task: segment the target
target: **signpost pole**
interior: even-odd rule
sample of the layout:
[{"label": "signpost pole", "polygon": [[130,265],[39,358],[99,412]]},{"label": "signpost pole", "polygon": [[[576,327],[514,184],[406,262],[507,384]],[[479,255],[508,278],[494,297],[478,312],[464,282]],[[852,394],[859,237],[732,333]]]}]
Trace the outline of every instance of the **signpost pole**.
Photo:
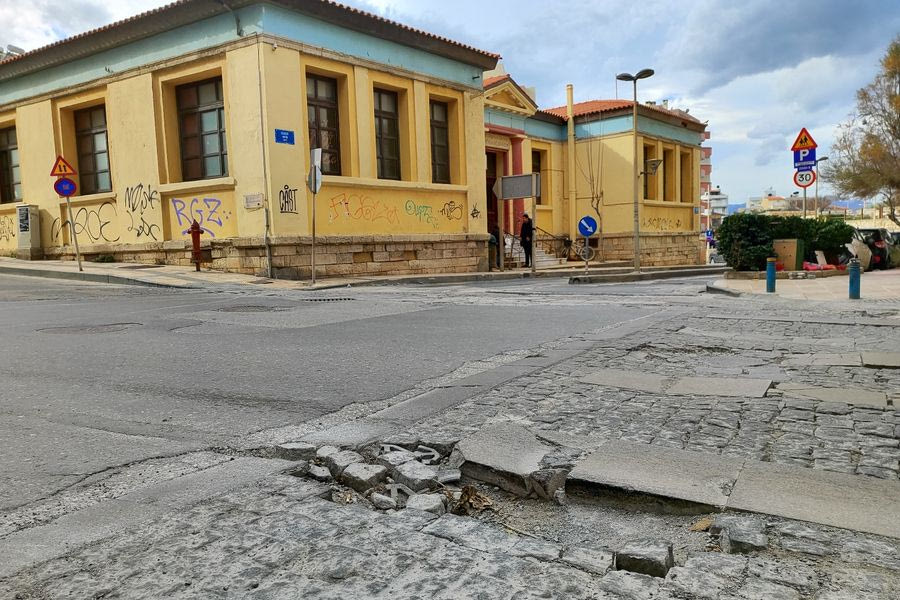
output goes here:
[{"label": "signpost pole", "polygon": [[[588,261],[589,253],[587,252],[584,253],[585,263],[585,275],[587,275],[589,271],[589,259]],[[588,249],[589,239],[586,235],[584,238],[584,247]]]},{"label": "signpost pole", "polygon": [[532,228],[532,238],[531,242],[532,246],[531,253],[531,272],[536,273],[535,249],[536,245],[537,218],[536,211],[536,197],[532,194],[531,203]]},{"label": "signpost pole", "polygon": [[500,253],[500,270],[502,273],[505,269],[505,230],[504,215],[502,210],[503,206],[503,201],[498,194],[497,205],[497,220],[499,229],[498,250]]},{"label": "signpost pole", "polygon": [[316,193],[313,192],[312,197],[311,218],[312,222],[311,226],[312,234],[311,259],[311,284],[315,286],[316,280]]},{"label": "signpost pole", "polygon": [[79,247],[75,230],[75,225],[72,213],[70,201],[69,197],[65,197],[67,208],[69,224],[69,231],[75,246],[79,272],[83,272],[82,264]]},{"label": "signpost pole", "polygon": [[803,189],[803,202],[802,207],[803,219],[807,218],[807,189],[805,186]]}]

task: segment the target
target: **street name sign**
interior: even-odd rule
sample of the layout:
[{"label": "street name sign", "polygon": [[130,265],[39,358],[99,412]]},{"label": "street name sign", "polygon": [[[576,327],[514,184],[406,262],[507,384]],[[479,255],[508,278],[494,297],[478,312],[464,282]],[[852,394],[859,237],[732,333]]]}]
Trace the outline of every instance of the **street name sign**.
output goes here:
[{"label": "street name sign", "polygon": [[540,197],[541,181],[539,172],[518,175],[504,176],[497,179],[495,184],[492,189],[497,198],[501,200],[524,198],[536,198]]}]

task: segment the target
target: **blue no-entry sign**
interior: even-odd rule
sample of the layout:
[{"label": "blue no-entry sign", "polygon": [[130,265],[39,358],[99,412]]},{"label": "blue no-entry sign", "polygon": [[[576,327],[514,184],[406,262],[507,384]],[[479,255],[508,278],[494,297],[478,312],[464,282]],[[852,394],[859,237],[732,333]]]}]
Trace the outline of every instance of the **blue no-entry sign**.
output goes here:
[{"label": "blue no-entry sign", "polygon": [[72,179],[66,177],[58,178],[54,185],[54,189],[59,196],[65,197],[69,197],[75,194],[77,187],[75,183]]},{"label": "blue no-entry sign", "polygon": [[585,237],[589,237],[595,234],[598,228],[596,220],[590,216],[584,216],[578,223],[578,228],[579,234]]}]

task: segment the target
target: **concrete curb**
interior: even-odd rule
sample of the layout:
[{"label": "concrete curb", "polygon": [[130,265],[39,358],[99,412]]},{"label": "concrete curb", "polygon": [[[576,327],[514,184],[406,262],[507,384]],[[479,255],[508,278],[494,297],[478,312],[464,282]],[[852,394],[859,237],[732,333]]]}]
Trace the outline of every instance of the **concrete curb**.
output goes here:
[{"label": "concrete curb", "polygon": [[622,274],[578,275],[570,277],[569,284],[603,283],[617,283],[654,280],[662,279],[709,275],[718,275],[730,270],[730,267],[720,267],[675,268],[670,270],[657,270],[637,273],[631,272]]},{"label": "concrete curb", "polygon": [[180,289],[193,289],[197,287],[190,284],[178,285],[154,282],[114,275],[73,271],[62,271],[46,269],[18,268],[14,267],[0,266],[0,274],[4,274],[68,280],[104,283]]},{"label": "concrete curb", "polygon": [[712,284],[707,284],[706,288],[706,292],[712,294],[717,294],[724,295],[732,297],[741,297],[743,293],[723,287]]}]

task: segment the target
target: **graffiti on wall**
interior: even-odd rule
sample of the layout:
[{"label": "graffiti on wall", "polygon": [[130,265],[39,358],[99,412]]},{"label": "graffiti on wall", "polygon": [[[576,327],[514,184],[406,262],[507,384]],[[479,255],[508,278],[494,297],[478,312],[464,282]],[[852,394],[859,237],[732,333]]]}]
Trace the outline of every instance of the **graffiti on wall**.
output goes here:
[{"label": "graffiti on wall", "polygon": [[155,209],[155,205],[159,200],[159,193],[150,186],[138,185],[131,187],[127,187],[125,193],[125,211],[131,221],[126,231],[135,232],[136,238],[147,237],[157,242],[160,231],[160,226],[147,220],[144,214]]},{"label": "graffiti on wall", "polygon": [[451,200],[451,201],[445,203],[440,212],[443,215],[450,221],[457,220],[461,220],[463,216],[463,206]]},{"label": "graffiti on wall", "polygon": [[8,242],[16,238],[17,233],[17,229],[15,221],[10,215],[2,215],[0,218],[0,241],[4,241]]},{"label": "graffiti on wall", "polygon": [[120,237],[114,234],[114,227],[110,227],[117,215],[115,202],[107,201],[95,207],[81,207],[72,211],[72,222],[68,219],[55,218],[51,224],[51,239],[58,241],[63,230],[68,230],[70,242],[73,230],[80,240],[85,239],[93,243],[102,242],[112,243],[118,241]]},{"label": "graffiti on wall", "polygon": [[470,216],[474,219],[480,218],[481,212],[477,207],[473,207],[472,212],[471,210]]},{"label": "graffiti on wall", "polygon": [[642,229],[646,230],[663,231],[676,231],[682,229],[682,223],[681,219],[675,219],[663,217],[643,217],[641,225]]},{"label": "graffiti on wall", "polygon": [[412,200],[408,200],[405,205],[405,210],[407,214],[413,216],[421,222],[432,225],[436,230],[439,225],[436,215],[433,212],[432,206],[425,204],[417,204]]},{"label": "graffiti on wall", "polygon": [[389,206],[379,199],[375,200],[366,195],[342,193],[330,199],[329,214],[329,223],[341,219],[347,219],[371,222],[383,221],[395,225],[400,223],[398,208]]},{"label": "graffiti on wall", "polygon": [[202,232],[214,238],[217,233],[221,234],[225,226],[224,221],[230,220],[231,212],[223,209],[221,200],[216,198],[194,198],[189,202],[179,198],[172,198],[171,202],[177,221],[177,226],[182,235],[188,235],[191,224],[196,220],[200,227]]},{"label": "graffiti on wall", "polygon": [[279,191],[280,211],[282,213],[290,213],[297,214],[297,188],[290,188],[289,185],[284,185],[282,190]]}]

